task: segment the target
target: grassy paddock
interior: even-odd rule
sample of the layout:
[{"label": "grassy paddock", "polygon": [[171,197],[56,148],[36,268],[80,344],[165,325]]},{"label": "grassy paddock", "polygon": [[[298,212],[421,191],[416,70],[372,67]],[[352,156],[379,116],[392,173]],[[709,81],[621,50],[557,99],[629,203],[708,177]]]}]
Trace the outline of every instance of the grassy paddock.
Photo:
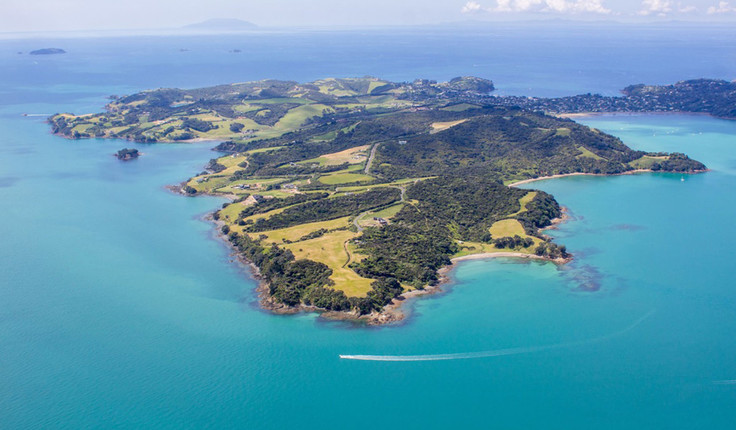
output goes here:
[{"label": "grassy paddock", "polygon": [[510,215],[511,216],[515,216],[519,214],[523,213],[527,211],[527,205],[537,196],[537,192],[535,190],[524,195],[519,201],[520,205],[520,209],[519,211],[515,213]]},{"label": "grassy paddock", "polygon": [[629,162],[629,165],[637,169],[650,169],[654,163],[658,163],[664,161],[669,157],[663,156],[650,156],[646,155],[638,159]]},{"label": "grassy paddock", "polygon": [[319,182],[328,185],[336,185],[373,180],[374,178],[371,176],[363,174],[351,173],[337,173],[331,175],[323,176],[319,178]]},{"label": "grassy paddock", "polygon": [[365,162],[367,158],[366,151],[370,148],[370,144],[352,148],[342,151],[323,155],[320,157],[299,162],[296,164],[313,164],[317,163],[321,166],[326,166],[339,165],[344,163],[355,164],[360,164]]},{"label": "grassy paddock", "polygon": [[575,158],[591,158],[599,160],[604,160],[604,158],[594,153],[586,148],[582,146],[577,147],[583,153],[579,155]]},{"label": "grassy paddock", "polygon": [[379,218],[389,219],[396,215],[404,206],[404,203],[401,203],[391,206],[379,211],[371,212],[366,213],[365,216],[358,220],[358,222],[362,227],[369,226],[378,226],[381,224],[377,221],[373,220],[374,217]]},{"label": "grassy paddock", "polygon": [[264,234],[268,236],[268,240],[274,243],[282,243],[284,239],[295,241],[308,234],[321,229],[325,229],[329,230],[337,228],[346,227],[349,225],[349,217],[344,217],[333,220],[308,223],[286,228],[268,231],[258,234]]},{"label": "grassy paddock", "polygon": [[455,112],[460,112],[465,111],[471,109],[475,109],[480,108],[480,106],[472,104],[465,103],[461,103],[459,104],[458,104],[441,108],[441,110]]},{"label": "grassy paddock", "polygon": [[519,221],[515,219],[508,219],[496,222],[491,226],[490,231],[491,235],[495,238],[506,237],[511,237],[515,235],[518,235],[522,237],[526,237],[527,236],[523,227]]},{"label": "grassy paddock", "polygon": [[346,242],[355,237],[356,233],[349,231],[336,231],[315,239],[284,245],[288,249],[292,251],[297,259],[307,259],[323,263],[333,270],[331,278],[336,284],[331,288],[343,291],[349,297],[364,297],[371,289],[371,284],[374,280],[361,277],[351,269],[345,266],[349,258],[357,258],[354,254],[349,257]]}]

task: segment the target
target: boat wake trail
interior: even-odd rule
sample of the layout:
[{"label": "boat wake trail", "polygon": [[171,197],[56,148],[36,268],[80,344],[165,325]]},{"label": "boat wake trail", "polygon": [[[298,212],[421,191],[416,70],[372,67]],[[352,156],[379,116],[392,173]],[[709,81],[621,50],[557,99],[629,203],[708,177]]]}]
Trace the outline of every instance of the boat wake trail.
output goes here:
[{"label": "boat wake trail", "polygon": [[513,355],[537,352],[547,350],[563,348],[598,342],[624,335],[634,329],[652,315],[656,310],[652,310],[623,329],[619,331],[600,337],[570,342],[538,346],[501,349],[486,351],[463,353],[458,353],[427,355],[339,355],[340,359],[370,361],[401,362],[436,361],[474,359]]}]

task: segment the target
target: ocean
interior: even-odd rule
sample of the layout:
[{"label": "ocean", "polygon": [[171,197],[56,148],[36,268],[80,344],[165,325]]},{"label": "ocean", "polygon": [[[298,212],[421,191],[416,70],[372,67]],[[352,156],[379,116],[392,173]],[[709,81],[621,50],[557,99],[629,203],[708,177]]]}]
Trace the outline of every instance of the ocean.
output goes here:
[{"label": "ocean", "polygon": [[[569,210],[570,220],[549,232],[576,256],[569,266],[509,259],[466,261],[458,265],[443,293],[411,301],[404,323],[376,328],[323,320],[310,313],[279,317],[258,309],[254,279],[236,262],[204,217],[225,201],[214,197],[184,198],[164,188],[187,179],[215,156],[212,143],[148,145],[106,140],[71,141],[50,135],[44,116],[57,112],[95,112],[104,106],[107,96],[160,87],[193,87],[268,78],[304,81],[320,78],[372,75],[399,81],[473,75],[494,80],[501,94],[552,96],[592,92],[611,94],[632,83],[666,83],[697,77],[733,79],[736,72],[736,29],[703,29],[549,30],[535,37],[515,27],[470,28],[460,31],[453,28],[380,29],[338,32],[267,32],[241,36],[18,39],[0,41],[0,429],[157,428],[341,428],[658,429],[731,429],[736,421],[736,276],[733,270],[736,204],[736,122],[691,115],[612,115],[581,118],[581,122],[617,136],[636,150],[685,152],[713,170],[698,176],[660,173],[607,177],[578,176],[525,184],[551,193]],[[124,146],[138,148],[145,156],[123,164],[111,155]],[[45,47],[61,47],[69,54],[33,57],[17,53]],[[343,360],[339,355],[368,355],[379,360]],[[386,363],[387,356],[409,359]]]}]

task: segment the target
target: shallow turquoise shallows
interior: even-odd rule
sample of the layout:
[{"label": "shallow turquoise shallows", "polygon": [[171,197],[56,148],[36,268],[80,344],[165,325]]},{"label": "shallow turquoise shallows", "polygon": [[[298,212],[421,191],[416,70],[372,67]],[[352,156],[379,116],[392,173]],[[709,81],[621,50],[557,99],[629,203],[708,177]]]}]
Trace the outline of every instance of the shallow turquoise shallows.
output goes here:
[{"label": "shallow turquoise shallows", "polygon": [[[515,78],[509,88],[541,88],[539,94],[608,90],[640,80],[667,82],[672,77],[724,76],[733,64],[730,56],[736,37],[714,46],[706,36],[681,43],[648,35],[626,36],[623,41],[576,38],[554,42],[585,53],[586,62],[576,65],[562,52],[560,62],[524,51],[518,68],[513,68],[514,43],[531,51],[536,44],[522,37],[497,46],[493,35],[456,36],[468,48],[443,61],[432,60],[436,41],[452,45],[451,35],[347,34],[335,39],[322,34],[257,36],[235,39],[152,38],[0,42],[0,375],[0,429],[156,428],[345,429],[413,428],[552,429],[733,429],[736,422],[736,227],[736,122],[684,115],[586,117],[582,122],[618,136],[635,149],[685,152],[707,164],[713,171],[699,175],[646,174],[612,177],[570,177],[525,185],[553,193],[572,217],[551,234],[577,257],[568,266],[510,260],[476,261],[460,263],[444,293],[411,302],[409,319],[399,325],[374,329],[321,320],[312,315],[275,316],[257,309],[254,280],[236,264],[203,216],[223,204],[219,198],[184,198],[164,189],[197,173],[212,156],[212,144],[150,145],[94,140],[70,141],[51,136],[42,116],[20,115],[100,110],[107,95],[161,86],[191,86],[268,77],[312,79],[330,74],[345,76],[372,73],[403,80],[421,76],[441,79],[463,74]],[[397,362],[340,360],[339,355],[409,355],[453,359]],[[68,56],[33,58],[15,53],[49,45],[65,48]],[[111,155],[124,146],[135,146],[145,155],[125,164]],[[612,58],[591,48],[596,40],[619,55]],[[240,47],[246,53],[237,58],[227,50]],[[550,61],[549,76],[536,74]]]}]

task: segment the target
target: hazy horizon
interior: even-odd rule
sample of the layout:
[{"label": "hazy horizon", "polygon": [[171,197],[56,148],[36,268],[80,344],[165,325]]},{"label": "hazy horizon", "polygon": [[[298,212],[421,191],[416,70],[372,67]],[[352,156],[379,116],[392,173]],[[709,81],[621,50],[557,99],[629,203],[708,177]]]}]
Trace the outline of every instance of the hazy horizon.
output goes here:
[{"label": "hazy horizon", "polygon": [[275,0],[266,4],[228,0],[212,0],[206,4],[181,6],[172,0],[161,0],[154,3],[141,0],[131,0],[125,3],[104,3],[87,0],[67,0],[64,4],[47,0],[38,0],[7,5],[0,19],[0,33],[37,33],[101,31],[110,30],[133,32],[177,29],[187,25],[211,19],[234,18],[253,23],[263,28],[337,28],[354,27],[438,25],[468,22],[489,22],[564,21],[645,24],[669,22],[702,23],[736,23],[736,1],[702,0],[622,0],[614,2],[610,0],[477,0],[429,1],[407,0],[399,4],[386,0],[375,0],[371,2],[343,2],[336,0],[319,0],[307,4],[293,0]]}]

